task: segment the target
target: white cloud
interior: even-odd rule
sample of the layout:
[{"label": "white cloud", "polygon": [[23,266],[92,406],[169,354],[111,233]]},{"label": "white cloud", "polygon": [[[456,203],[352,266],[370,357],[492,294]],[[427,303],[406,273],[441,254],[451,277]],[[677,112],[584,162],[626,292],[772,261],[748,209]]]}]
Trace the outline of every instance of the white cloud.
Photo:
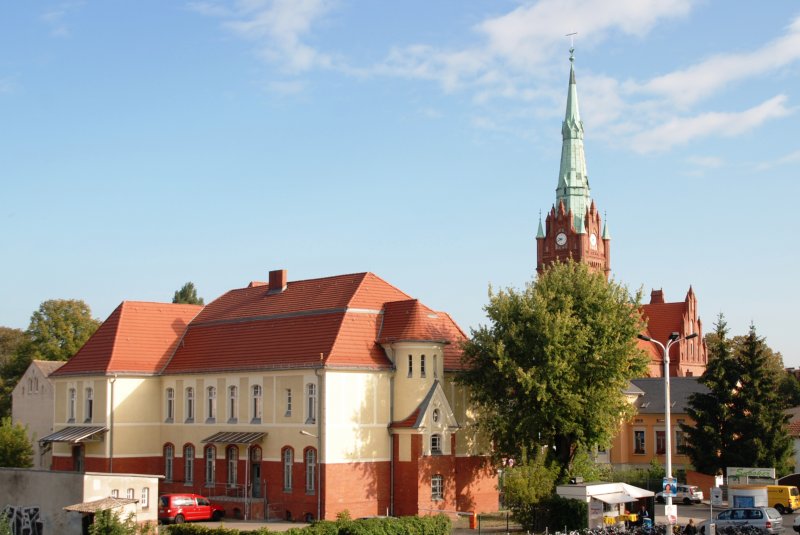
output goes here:
[{"label": "white cloud", "polygon": [[718,168],[723,165],[723,161],[721,158],[713,156],[693,156],[686,159],[687,162],[696,166],[706,168]]},{"label": "white cloud", "polygon": [[730,83],[776,70],[800,59],[800,16],[789,25],[787,34],[754,51],[737,54],[719,54],[688,68],[657,77],[641,85],[638,90],[663,96],[680,106],[687,106],[713,94]]},{"label": "white cloud", "polygon": [[75,1],[73,2],[63,2],[47,10],[41,14],[40,18],[46,25],[50,27],[50,34],[55,37],[69,37],[71,33],[69,28],[65,20],[69,13],[83,6],[85,2],[81,1]]},{"label": "white cloud", "polygon": [[758,165],[757,168],[759,171],[763,171],[768,170],[773,168],[791,164],[800,163],[800,149],[799,149],[773,161],[765,162]]},{"label": "white cloud", "polygon": [[298,80],[290,80],[288,81],[276,81],[268,83],[268,89],[274,93],[287,96],[300,94],[305,91],[306,87],[305,82]]},{"label": "white cloud", "polygon": [[204,15],[227,19],[223,26],[238,36],[256,42],[259,56],[269,63],[279,64],[291,72],[302,72],[317,68],[331,68],[333,59],[328,55],[319,51],[305,41],[311,32],[313,26],[323,18],[331,8],[331,2],[327,0],[239,0],[231,7],[219,2],[194,2],[187,4],[189,8]]},{"label": "white cloud", "polygon": [[641,153],[645,153],[668,150],[674,146],[684,144],[696,139],[713,135],[732,137],[743,133],[762,124],[767,120],[786,116],[794,111],[784,106],[787,99],[785,95],[778,95],[759,105],[744,111],[727,113],[715,112],[704,113],[693,117],[680,117],[671,119],[657,127],[649,129],[634,136],[632,142],[633,149]]}]

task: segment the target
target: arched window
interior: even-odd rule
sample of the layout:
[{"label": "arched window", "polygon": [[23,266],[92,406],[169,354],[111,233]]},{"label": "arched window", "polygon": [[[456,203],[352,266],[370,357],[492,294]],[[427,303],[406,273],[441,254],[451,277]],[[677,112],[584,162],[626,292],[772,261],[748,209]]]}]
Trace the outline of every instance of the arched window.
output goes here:
[{"label": "arched window", "polygon": [[307,413],[307,418],[306,423],[311,424],[315,423],[316,419],[317,396],[316,395],[316,385],[312,383],[308,383],[306,387]]},{"label": "arched window", "polygon": [[413,357],[412,355],[408,355],[408,371],[407,375],[409,378],[413,376]]},{"label": "arched window", "polygon": [[284,448],[283,453],[284,491],[289,493],[292,489],[293,482],[292,475],[293,463],[294,457],[292,448]]},{"label": "arched window", "polygon": [[442,436],[439,434],[432,434],[431,437],[431,455],[437,455],[442,454]]},{"label": "arched window", "polygon": [[91,422],[93,418],[93,388],[89,387],[85,389],[85,409],[84,413],[85,417],[85,422]]},{"label": "arched window", "polygon": [[305,451],[305,478],[306,492],[310,494],[315,493],[316,471],[316,449],[310,448]]},{"label": "arched window", "polygon": [[172,444],[166,444],[164,447],[164,469],[165,481],[171,482],[173,478],[174,448]]},{"label": "arched window", "polygon": [[234,445],[230,445],[226,450],[227,478],[227,483],[229,487],[235,487],[237,484],[238,460],[238,447]]},{"label": "arched window", "polygon": [[149,488],[147,487],[143,487],[141,493],[141,497],[140,504],[142,509],[147,509],[149,506]]},{"label": "arched window", "polygon": [[443,500],[443,476],[438,474],[431,477],[431,499],[436,501]]},{"label": "arched window", "polygon": [[253,385],[251,389],[251,395],[252,401],[251,406],[252,414],[251,423],[261,423],[262,411],[262,387],[259,385]]},{"label": "arched window", "polygon": [[135,492],[133,488],[128,488],[126,491],[126,498],[130,499],[134,499]]},{"label": "arched window", "polygon": [[215,473],[216,453],[216,449],[214,445],[210,445],[205,447],[205,480],[206,486],[214,486],[215,482]]},{"label": "arched window", "polygon": [[207,388],[207,421],[211,422],[215,421],[216,415],[216,388],[212,386]]},{"label": "arched window", "polygon": [[75,418],[76,406],[76,389],[71,387],[68,391],[68,421],[74,422]]},{"label": "arched window", "polygon": [[166,388],[166,422],[174,422],[174,388]]},{"label": "arched window", "polygon": [[434,379],[438,379],[438,359],[437,355],[433,355],[433,359],[432,363],[433,369],[433,375]]},{"label": "arched window", "polygon": [[194,387],[187,387],[185,390],[186,414],[186,422],[193,422],[194,420],[195,405],[194,394]]},{"label": "arched window", "polygon": [[194,446],[191,444],[187,444],[184,447],[183,455],[184,453],[184,481],[187,483],[193,483],[195,452]]},{"label": "arched window", "polygon": [[228,386],[228,423],[237,423],[238,390],[236,386]]}]

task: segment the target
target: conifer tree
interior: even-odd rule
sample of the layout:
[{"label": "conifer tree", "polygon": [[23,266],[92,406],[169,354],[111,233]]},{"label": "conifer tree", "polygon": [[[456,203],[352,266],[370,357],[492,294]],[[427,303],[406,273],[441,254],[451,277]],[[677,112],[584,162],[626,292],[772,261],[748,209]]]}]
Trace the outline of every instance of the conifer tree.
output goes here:
[{"label": "conifer tree", "polygon": [[198,297],[197,290],[192,282],[186,282],[179,290],[175,291],[172,303],[178,304],[184,304],[203,305],[204,301],[202,297]]},{"label": "conifer tree", "polygon": [[715,332],[707,337],[708,347],[708,363],[705,371],[698,381],[709,389],[708,393],[699,392],[691,395],[687,408],[687,414],[694,421],[694,425],[680,424],[687,437],[686,452],[696,470],[708,474],[715,474],[729,465],[726,456],[734,441],[734,432],[732,421],[733,397],[740,371],[732,349],[732,343],[728,336],[728,329],[723,315],[720,314],[715,325]]}]

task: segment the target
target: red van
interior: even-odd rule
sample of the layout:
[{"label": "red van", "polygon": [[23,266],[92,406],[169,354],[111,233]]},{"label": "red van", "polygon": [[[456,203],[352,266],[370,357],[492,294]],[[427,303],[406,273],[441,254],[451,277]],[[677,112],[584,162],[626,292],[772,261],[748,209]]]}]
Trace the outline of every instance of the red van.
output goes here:
[{"label": "red van", "polygon": [[195,494],[166,494],[159,497],[158,520],[162,523],[174,523],[179,524],[187,521],[220,520],[224,515],[224,508],[211,504],[208,498]]}]

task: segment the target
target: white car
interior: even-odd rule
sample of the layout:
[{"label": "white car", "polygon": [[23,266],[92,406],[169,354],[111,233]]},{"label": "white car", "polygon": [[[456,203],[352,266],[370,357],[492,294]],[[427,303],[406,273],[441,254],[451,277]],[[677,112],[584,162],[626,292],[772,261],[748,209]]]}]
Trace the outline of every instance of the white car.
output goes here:
[{"label": "white car", "polygon": [[[760,530],[763,535],[780,535],[783,531],[783,519],[780,513],[775,509],[771,507],[754,507],[750,508],[738,508],[726,509],[716,513],[714,521],[706,520],[697,525],[699,535],[706,535],[706,528],[712,521],[716,526],[716,532],[719,533],[724,529],[730,527],[735,528],[741,528],[745,526],[751,526]],[[795,529],[798,529],[795,524]]]},{"label": "white car", "polygon": [[[696,486],[680,484],[676,486],[676,492],[672,502],[682,502],[687,505],[693,503],[701,503],[704,498],[703,492]],[[664,503],[666,500],[663,492],[658,492],[655,497],[657,502]]]},{"label": "white car", "polygon": [[793,530],[796,532],[800,533],[800,515],[797,515],[794,520],[793,525]]}]

